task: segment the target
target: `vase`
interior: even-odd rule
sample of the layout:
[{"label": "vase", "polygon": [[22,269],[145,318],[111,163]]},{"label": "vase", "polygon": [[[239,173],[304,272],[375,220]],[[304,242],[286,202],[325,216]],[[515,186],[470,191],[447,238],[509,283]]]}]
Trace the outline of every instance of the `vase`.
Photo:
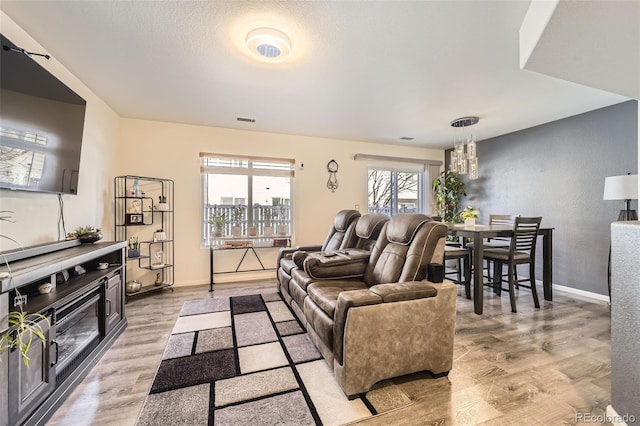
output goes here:
[{"label": "vase", "polygon": [[131,258],[136,258],[140,256],[140,250],[138,249],[133,249],[129,248],[128,251],[128,257]]},{"label": "vase", "polygon": [[467,218],[466,220],[465,218],[464,225],[467,226],[475,226],[476,222],[474,221],[477,219],[473,218]]}]

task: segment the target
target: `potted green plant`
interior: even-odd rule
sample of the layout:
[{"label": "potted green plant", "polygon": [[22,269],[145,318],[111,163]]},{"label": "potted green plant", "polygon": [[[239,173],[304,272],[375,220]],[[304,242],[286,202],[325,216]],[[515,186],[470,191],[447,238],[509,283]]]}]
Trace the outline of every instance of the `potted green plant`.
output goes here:
[{"label": "potted green plant", "polygon": [[[283,222],[286,220],[286,207],[284,204],[280,204],[278,212],[279,220]],[[288,225],[284,223],[280,223],[278,226],[278,234],[282,235],[286,235],[288,230]]]},{"label": "potted green plant", "polygon": [[211,216],[208,222],[209,224],[213,225],[214,235],[216,237],[220,237],[224,236],[224,229],[227,222],[225,213],[215,213],[211,215]]},{"label": "potted green plant", "polygon": [[244,208],[241,206],[235,206],[232,211],[232,218],[234,225],[232,231],[234,236],[240,236],[242,233],[242,222],[244,215]]},{"label": "potted green plant", "polygon": [[273,216],[273,214],[272,210],[268,207],[261,207],[261,212],[264,219],[264,235],[268,236],[273,235],[273,229],[271,220]]},{"label": "potted green plant", "polygon": [[458,223],[462,222],[461,216],[460,205],[461,198],[466,195],[466,191],[465,184],[459,178],[456,173],[449,170],[444,170],[433,182],[433,186],[435,202],[435,212],[445,222]]},{"label": "potted green plant", "polygon": [[475,210],[472,205],[468,205],[467,208],[462,211],[461,216],[461,217],[464,221],[465,226],[475,226],[475,221],[478,217],[479,212],[476,208]]},{"label": "potted green plant", "polygon": [[140,256],[139,241],[138,237],[137,236],[133,236],[129,238],[128,245],[128,257],[131,258],[136,258]]},{"label": "potted green plant", "polygon": [[90,225],[85,226],[76,228],[74,232],[77,238],[83,243],[93,243],[101,239],[103,236],[100,229],[94,227]]}]

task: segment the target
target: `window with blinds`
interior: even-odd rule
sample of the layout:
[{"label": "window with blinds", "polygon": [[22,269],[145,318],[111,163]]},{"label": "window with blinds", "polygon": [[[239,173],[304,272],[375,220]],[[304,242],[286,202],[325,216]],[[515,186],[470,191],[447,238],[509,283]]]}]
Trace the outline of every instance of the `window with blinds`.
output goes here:
[{"label": "window with blinds", "polygon": [[223,227],[222,231],[223,235],[233,235],[233,228],[242,235],[266,235],[278,227],[284,227],[289,235],[294,227],[291,206],[295,161],[291,159],[223,155],[206,153],[200,153],[200,162],[202,201],[202,245],[207,247],[215,231],[214,222]]}]

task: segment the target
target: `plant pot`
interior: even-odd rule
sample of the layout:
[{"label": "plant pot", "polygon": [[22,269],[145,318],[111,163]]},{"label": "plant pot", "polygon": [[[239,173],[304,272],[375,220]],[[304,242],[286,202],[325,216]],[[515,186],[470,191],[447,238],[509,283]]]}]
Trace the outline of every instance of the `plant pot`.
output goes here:
[{"label": "plant pot", "polygon": [[281,235],[286,235],[288,230],[288,226],[286,225],[278,225],[278,234]]},{"label": "plant pot", "polygon": [[128,249],[128,257],[131,258],[136,258],[140,256],[140,249],[130,249],[132,248]]},{"label": "plant pot", "polygon": [[248,235],[251,236],[257,236],[257,228],[255,227],[250,227],[248,230]]},{"label": "plant pot", "polygon": [[221,227],[220,229],[214,229],[213,234],[214,237],[218,237],[219,238],[224,236],[224,231]]},{"label": "plant pot", "polygon": [[157,210],[160,211],[168,211],[168,203],[158,203],[156,206]]},{"label": "plant pot", "polygon": [[239,226],[234,226],[232,229],[233,236],[241,236],[242,230],[243,229]]},{"label": "plant pot", "polygon": [[264,230],[264,234],[268,236],[273,235],[273,227],[271,226],[265,226]]},{"label": "plant pot", "polygon": [[476,222],[476,219],[474,218],[469,218],[464,220],[464,225],[467,226],[475,226]]}]

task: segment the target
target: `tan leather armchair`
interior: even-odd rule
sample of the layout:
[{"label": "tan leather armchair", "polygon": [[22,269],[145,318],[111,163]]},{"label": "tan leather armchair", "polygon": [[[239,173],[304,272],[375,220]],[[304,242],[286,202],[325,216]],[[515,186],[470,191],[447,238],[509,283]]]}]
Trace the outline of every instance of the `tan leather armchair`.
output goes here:
[{"label": "tan leather armchair", "polygon": [[292,308],[305,326],[310,337],[333,369],[336,378],[346,395],[351,396],[367,391],[378,381],[419,371],[430,371],[436,375],[448,374],[453,362],[453,343],[456,309],[456,288],[451,282],[436,284],[425,281],[428,263],[442,263],[447,226],[421,214],[398,214],[384,225],[369,257],[356,250],[348,250],[327,256],[320,253],[309,255],[304,262],[304,270],[295,270],[288,288],[300,292],[293,298]]}]

